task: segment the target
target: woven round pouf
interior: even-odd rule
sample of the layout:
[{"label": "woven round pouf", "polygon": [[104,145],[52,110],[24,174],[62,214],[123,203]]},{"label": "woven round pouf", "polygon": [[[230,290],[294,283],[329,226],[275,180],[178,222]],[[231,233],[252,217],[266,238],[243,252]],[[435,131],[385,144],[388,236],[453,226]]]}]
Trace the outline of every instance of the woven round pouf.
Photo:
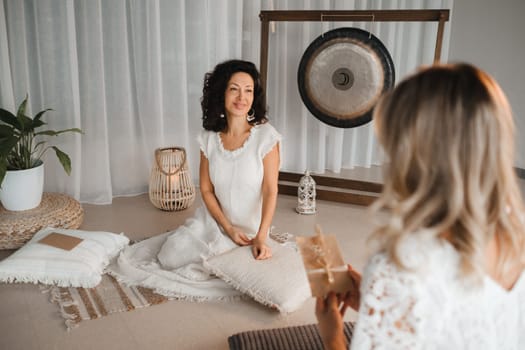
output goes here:
[{"label": "woven round pouf", "polygon": [[40,205],[34,209],[22,211],[8,211],[0,205],[0,249],[15,249],[20,247],[30,240],[34,234],[43,228],[48,227],[71,229],[75,229],[79,227],[83,220],[84,212],[79,202],[72,198],[64,194],[54,193],[44,193]]}]

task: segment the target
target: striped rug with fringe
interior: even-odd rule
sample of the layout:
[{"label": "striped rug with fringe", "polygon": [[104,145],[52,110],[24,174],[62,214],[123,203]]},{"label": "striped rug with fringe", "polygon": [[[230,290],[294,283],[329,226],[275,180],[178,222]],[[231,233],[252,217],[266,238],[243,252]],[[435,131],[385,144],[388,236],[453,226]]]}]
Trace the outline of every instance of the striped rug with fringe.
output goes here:
[{"label": "striped rug with fringe", "polygon": [[100,318],[113,313],[131,311],[135,309],[163,303],[171,299],[158,294],[147,288],[133,286],[129,287],[120,283],[112,276],[105,274],[102,278],[100,284],[93,288],[52,287],[43,291],[49,292],[51,300],[59,306],[61,315],[64,317],[66,326],[68,330],[77,327],[81,321]]}]

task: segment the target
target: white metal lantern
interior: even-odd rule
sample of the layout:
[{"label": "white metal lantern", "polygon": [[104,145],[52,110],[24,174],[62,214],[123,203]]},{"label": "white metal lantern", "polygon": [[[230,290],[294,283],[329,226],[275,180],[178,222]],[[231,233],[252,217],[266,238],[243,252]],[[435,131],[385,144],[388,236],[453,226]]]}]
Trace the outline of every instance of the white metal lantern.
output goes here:
[{"label": "white metal lantern", "polygon": [[316,184],[314,180],[310,175],[309,171],[307,170],[304,176],[302,176],[299,182],[298,189],[298,205],[296,211],[301,214],[316,214]]},{"label": "white metal lantern", "polygon": [[160,148],[155,150],[155,161],[151,172],[149,186],[149,197],[152,204],[159,209],[170,211],[187,209],[191,205],[195,198],[195,188],[188,169],[185,149],[180,147],[168,147],[166,148]]}]

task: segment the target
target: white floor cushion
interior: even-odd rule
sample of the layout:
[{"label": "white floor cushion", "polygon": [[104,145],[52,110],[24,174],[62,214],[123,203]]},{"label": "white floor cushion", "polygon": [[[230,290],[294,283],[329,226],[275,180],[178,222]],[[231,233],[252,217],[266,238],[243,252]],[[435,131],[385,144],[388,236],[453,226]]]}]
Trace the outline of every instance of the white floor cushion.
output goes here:
[{"label": "white floor cushion", "polygon": [[250,246],[242,246],[208,259],[204,263],[205,267],[238,290],[250,296],[257,301],[265,305],[275,308],[283,313],[289,313],[298,309],[311,295],[309,284],[304,269],[302,259],[298,251],[290,246],[282,245],[268,238],[267,242],[272,249],[273,258],[265,260],[258,260],[254,259]]},{"label": "white floor cushion", "polygon": [[[111,260],[129,243],[129,239],[124,235],[107,232],[46,228],[36,233],[33,238],[22,247],[4,260],[0,261],[0,282],[11,282],[51,284],[66,287],[83,287],[88,288],[95,287],[100,281],[104,270]],[[84,239],[70,251],[37,242],[52,232],[56,232]]]}]

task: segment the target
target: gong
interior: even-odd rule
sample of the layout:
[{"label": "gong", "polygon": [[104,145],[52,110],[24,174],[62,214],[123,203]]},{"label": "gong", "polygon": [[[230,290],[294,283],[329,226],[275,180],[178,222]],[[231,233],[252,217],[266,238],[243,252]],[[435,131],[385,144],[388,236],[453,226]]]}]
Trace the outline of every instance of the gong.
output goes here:
[{"label": "gong", "polygon": [[395,77],[393,61],[388,51],[380,40],[368,31],[355,28],[339,28],[327,32],[318,37],[308,46],[301,59],[298,70],[298,86],[301,97],[308,110],[319,120],[329,125],[342,128],[350,128],[360,126],[371,121],[373,108],[382,94],[394,85]]}]

